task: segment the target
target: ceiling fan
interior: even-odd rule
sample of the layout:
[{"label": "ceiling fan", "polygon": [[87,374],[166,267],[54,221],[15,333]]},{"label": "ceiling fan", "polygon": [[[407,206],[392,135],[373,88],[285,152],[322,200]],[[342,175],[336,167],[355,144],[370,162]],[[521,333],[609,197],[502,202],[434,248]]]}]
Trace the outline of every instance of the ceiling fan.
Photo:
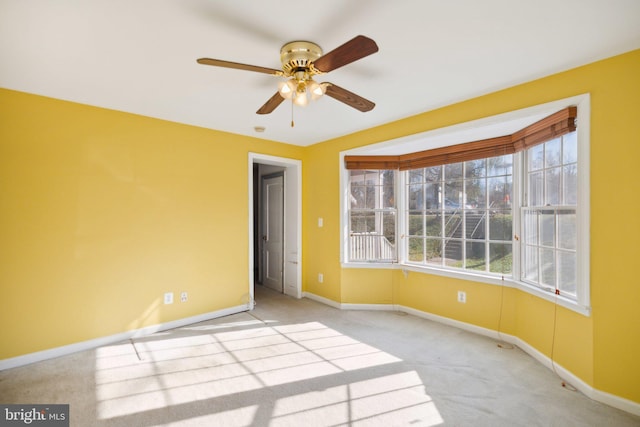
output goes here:
[{"label": "ceiling fan", "polygon": [[332,83],[326,82],[319,83],[314,80],[314,76],[324,74],[372,54],[378,51],[378,46],[372,39],[359,35],[328,53],[323,55],[322,49],[316,44],[308,41],[295,41],[285,44],[281,49],[282,70],[208,58],[201,58],[196,61],[200,64],[258,72],[283,77],[289,79],[279,84],[279,90],[258,110],[256,114],[268,114],[272,112],[286,99],[291,99],[294,104],[301,106],[307,105],[310,97],[313,101],[325,94],[341,102],[362,112],[370,111],[375,107],[374,103]]}]

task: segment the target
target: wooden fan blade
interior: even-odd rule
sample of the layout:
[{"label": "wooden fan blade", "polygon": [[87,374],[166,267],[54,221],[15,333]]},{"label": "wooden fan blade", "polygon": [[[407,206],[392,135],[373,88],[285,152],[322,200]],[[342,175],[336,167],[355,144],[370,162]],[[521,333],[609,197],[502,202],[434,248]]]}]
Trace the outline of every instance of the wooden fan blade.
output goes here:
[{"label": "wooden fan blade", "polygon": [[376,104],[347,90],[335,85],[329,82],[326,88],[325,94],[337,100],[362,112],[366,112],[372,110]]},{"label": "wooden fan blade", "polygon": [[317,59],[313,64],[316,69],[322,72],[327,72],[331,71],[377,52],[379,50],[377,44],[371,39],[360,35],[356,37]]},{"label": "wooden fan blade", "polygon": [[277,92],[255,113],[260,114],[268,114],[274,111],[285,99]]},{"label": "wooden fan blade", "polygon": [[274,75],[279,75],[283,72],[280,70],[264,67],[250,65],[227,61],[215,59],[207,58],[200,58],[196,60],[199,64],[215,66],[236,69],[251,71]]}]

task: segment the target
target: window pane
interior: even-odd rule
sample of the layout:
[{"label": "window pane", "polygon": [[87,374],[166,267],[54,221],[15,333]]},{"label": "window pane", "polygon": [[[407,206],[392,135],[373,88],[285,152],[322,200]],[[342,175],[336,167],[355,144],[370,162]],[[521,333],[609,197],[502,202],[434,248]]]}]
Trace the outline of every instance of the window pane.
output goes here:
[{"label": "window pane", "polygon": [[424,262],[424,239],[420,238],[414,238],[410,237],[408,240],[408,248],[409,248],[408,252],[409,261],[418,262]]},{"label": "window pane", "polygon": [[510,274],[512,270],[512,244],[507,244],[492,243],[489,245],[490,255],[489,271],[495,273]]},{"label": "window pane", "polygon": [[577,164],[566,166],[563,169],[563,187],[562,191],[564,198],[564,205],[577,205]]},{"label": "window pane", "polygon": [[373,212],[369,212],[351,211],[351,232],[356,233],[367,233],[375,231],[375,215]]},{"label": "window pane", "polygon": [[466,207],[472,209],[479,209],[486,208],[486,179],[470,179],[465,181],[466,201]]},{"label": "window pane", "polygon": [[527,157],[528,159],[528,170],[533,171],[542,169],[543,165],[544,153],[544,145],[542,144],[529,148]]},{"label": "window pane", "polygon": [[378,184],[378,171],[366,171],[365,180],[365,184],[368,186],[372,186]]},{"label": "window pane", "polygon": [[448,181],[445,183],[444,202],[444,206],[445,210],[456,210],[461,209],[461,203],[463,191],[463,181],[459,180],[454,181]]},{"label": "window pane", "polygon": [[426,235],[432,237],[442,237],[442,221],[443,217],[440,212],[426,212],[425,217],[426,215]]},{"label": "window pane", "polygon": [[428,264],[441,265],[442,263],[442,240],[438,239],[428,239],[425,241],[426,247],[426,261]]},{"label": "window pane", "polygon": [[382,179],[381,183],[383,184],[381,185],[388,185],[392,186],[394,185],[395,177],[395,171],[393,170],[382,170],[380,172]]},{"label": "window pane", "polygon": [[409,210],[424,209],[423,196],[423,184],[410,184],[409,187],[409,198],[408,196]]},{"label": "window pane", "polygon": [[563,162],[564,164],[577,162],[577,132],[574,131],[570,133],[563,136]]},{"label": "window pane", "polygon": [[512,169],[513,157],[510,153],[509,155],[507,155],[489,158],[487,160],[488,167],[487,170],[487,176],[495,176],[512,175]]},{"label": "window pane", "polygon": [[388,250],[392,250],[393,254],[395,251],[395,246],[391,247],[388,245],[395,245],[396,225],[396,212],[385,212],[380,214],[382,218],[382,233],[384,237],[383,241],[380,243],[382,252],[382,258],[387,259],[393,259],[396,257],[392,254],[390,256]]},{"label": "window pane", "polygon": [[462,268],[462,260],[463,262],[462,253],[462,249],[463,245],[460,240],[448,240],[445,244],[445,265],[451,267]]},{"label": "window pane", "polygon": [[529,206],[534,207],[539,206],[543,206],[543,172],[537,172],[529,175]]},{"label": "window pane", "polygon": [[558,254],[558,286],[562,294],[569,294],[575,297],[577,288],[577,269],[576,254],[572,252],[567,252],[559,251]]},{"label": "window pane", "polygon": [[538,211],[528,211],[524,211],[524,219],[523,217],[524,229],[523,240],[527,243],[533,245],[538,245]]},{"label": "window pane", "polygon": [[465,215],[466,233],[466,237],[472,239],[485,239],[486,233],[485,226],[486,228],[486,211],[480,211],[478,212],[467,212]]},{"label": "window pane", "polygon": [[577,246],[576,210],[560,210],[557,215],[558,229],[558,247],[564,249],[576,250]]},{"label": "window pane", "polygon": [[375,209],[376,207],[377,193],[379,191],[379,187],[373,186],[367,186],[365,189],[365,207],[368,209]]},{"label": "window pane", "polygon": [[512,241],[512,216],[511,211],[497,211],[489,214],[489,239],[493,240]]},{"label": "window pane", "polygon": [[451,164],[448,164],[444,166],[445,170],[444,171],[444,179],[446,180],[459,179],[463,177],[463,163],[455,163]]},{"label": "window pane", "polygon": [[382,207],[385,208],[391,208],[395,207],[395,195],[394,186],[392,185],[384,185],[386,186],[382,187],[383,192],[382,201]]},{"label": "window pane", "polygon": [[511,177],[503,177],[488,178],[488,196],[490,209],[502,209],[510,207],[511,194]]},{"label": "window pane", "polygon": [[478,160],[473,160],[465,162],[465,178],[480,178],[486,176],[486,159],[482,159]]},{"label": "window pane", "polygon": [[365,208],[365,187],[351,184],[351,208]]},{"label": "window pane", "polygon": [[523,258],[524,260],[523,273],[523,277],[526,279],[538,283],[538,250],[536,246],[528,246],[528,245],[524,247],[524,254]]},{"label": "window pane", "polygon": [[483,242],[466,242],[466,253],[465,268],[472,270],[486,271],[485,260],[486,244]]},{"label": "window pane", "polygon": [[440,209],[440,204],[439,200],[441,199],[440,194],[441,183],[426,183],[425,186],[425,209]]},{"label": "window pane", "polygon": [[416,183],[423,182],[424,178],[424,169],[413,169],[408,171],[409,177],[409,183]]},{"label": "window pane", "polygon": [[391,260],[395,259],[395,245],[384,236],[377,233],[357,233],[350,236],[350,260],[368,261],[377,260]]},{"label": "window pane", "polygon": [[546,188],[545,195],[545,205],[559,205],[561,200],[560,195],[560,176],[561,168],[555,167],[556,168],[549,169],[545,171],[545,184]]},{"label": "window pane", "polygon": [[452,237],[461,238],[463,231],[462,213],[445,213],[444,217],[445,221],[445,237]]},{"label": "window pane", "polygon": [[553,210],[544,210],[540,212],[540,246],[555,247],[555,216]]},{"label": "window pane", "polygon": [[559,165],[561,161],[561,138],[556,138],[556,139],[549,141],[544,144],[545,152],[545,167],[551,167]]},{"label": "window pane", "polygon": [[409,211],[408,234],[411,236],[424,236],[424,218],[421,211]]},{"label": "window pane", "polygon": [[435,166],[433,167],[429,167],[424,169],[424,178],[426,182],[434,182],[441,181],[442,179],[442,166]]},{"label": "window pane", "polygon": [[554,249],[544,249],[543,247],[540,251],[540,259],[541,275],[540,282],[545,285],[546,285],[555,289],[556,286],[555,283],[556,274],[555,269],[555,264]]}]

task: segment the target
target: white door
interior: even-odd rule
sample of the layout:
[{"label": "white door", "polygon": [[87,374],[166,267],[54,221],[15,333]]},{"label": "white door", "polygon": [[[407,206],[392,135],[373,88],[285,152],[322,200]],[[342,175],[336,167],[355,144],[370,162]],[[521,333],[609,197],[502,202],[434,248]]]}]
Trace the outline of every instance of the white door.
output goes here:
[{"label": "white door", "polygon": [[284,240],[283,236],[284,224],[284,203],[283,190],[284,176],[281,174],[276,176],[262,177],[262,236],[263,266],[263,284],[279,292],[283,292],[283,264]]}]

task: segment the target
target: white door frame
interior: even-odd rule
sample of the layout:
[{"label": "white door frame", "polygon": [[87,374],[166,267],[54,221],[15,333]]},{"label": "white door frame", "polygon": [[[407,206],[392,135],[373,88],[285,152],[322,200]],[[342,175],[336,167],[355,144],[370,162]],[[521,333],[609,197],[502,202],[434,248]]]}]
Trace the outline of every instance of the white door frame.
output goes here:
[{"label": "white door frame", "polygon": [[254,305],[254,238],[254,201],[253,197],[254,191],[253,168],[253,164],[262,164],[278,166],[285,168],[284,175],[284,198],[285,202],[284,211],[284,275],[283,282],[285,294],[298,298],[302,297],[301,285],[302,279],[302,162],[297,160],[249,152],[248,160],[248,204],[249,208],[248,223],[248,231],[249,253],[248,262],[249,280],[250,310]]}]

